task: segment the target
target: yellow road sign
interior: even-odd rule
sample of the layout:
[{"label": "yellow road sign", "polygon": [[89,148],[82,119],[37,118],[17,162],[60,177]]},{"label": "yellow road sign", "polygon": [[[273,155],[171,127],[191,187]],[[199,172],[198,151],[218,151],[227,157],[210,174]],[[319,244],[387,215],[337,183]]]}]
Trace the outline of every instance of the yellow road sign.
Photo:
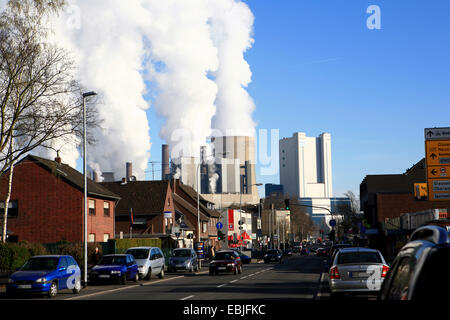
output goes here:
[{"label": "yellow road sign", "polygon": [[430,178],[450,178],[450,165],[446,166],[428,166],[427,169],[427,177]]},{"label": "yellow road sign", "polygon": [[425,142],[426,146],[426,162],[427,166],[433,166],[446,165],[450,166],[450,140],[428,140]]},{"label": "yellow road sign", "polygon": [[428,190],[429,200],[436,201],[446,201],[450,200],[450,178],[446,179],[428,179]]}]

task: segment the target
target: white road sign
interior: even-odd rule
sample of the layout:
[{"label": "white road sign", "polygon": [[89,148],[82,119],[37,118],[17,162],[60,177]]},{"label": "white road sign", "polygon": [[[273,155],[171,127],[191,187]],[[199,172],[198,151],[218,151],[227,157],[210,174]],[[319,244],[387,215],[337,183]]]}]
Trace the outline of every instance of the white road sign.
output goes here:
[{"label": "white road sign", "polygon": [[425,128],[424,133],[426,141],[427,140],[447,139],[450,139],[450,128],[446,127],[448,128]]}]

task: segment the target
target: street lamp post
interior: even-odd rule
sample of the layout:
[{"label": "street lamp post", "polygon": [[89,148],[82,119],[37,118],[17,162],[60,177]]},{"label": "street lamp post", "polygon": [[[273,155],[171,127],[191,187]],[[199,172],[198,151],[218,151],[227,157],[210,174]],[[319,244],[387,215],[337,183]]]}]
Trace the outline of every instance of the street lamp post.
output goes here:
[{"label": "street lamp post", "polygon": [[87,265],[88,261],[87,256],[87,186],[86,163],[87,145],[86,122],[86,98],[97,94],[94,92],[88,92],[82,94],[83,102],[83,167],[84,189],[84,282],[83,287],[86,288],[87,284]]}]

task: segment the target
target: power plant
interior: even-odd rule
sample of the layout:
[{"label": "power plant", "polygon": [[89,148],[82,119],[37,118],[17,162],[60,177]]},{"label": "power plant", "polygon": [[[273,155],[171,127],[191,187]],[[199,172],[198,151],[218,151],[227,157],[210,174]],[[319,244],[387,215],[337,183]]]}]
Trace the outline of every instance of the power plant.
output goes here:
[{"label": "power plant", "polygon": [[255,141],[254,137],[242,136],[228,136],[224,137],[215,137],[211,138],[212,155],[207,156],[207,149],[205,145],[200,148],[200,158],[192,157],[180,157],[175,159],[171,159],[170,175],[164,174],[164,169],[168,162],[168,155],[167,146],[163,144],[162,151],[163,179],[179,179],[182,183],[190,186],[196,190],[200,189],[200,192],[205,199],[215,203],[220,207],[233,204],[255,204],[259,203],[258,191],[256,186],[255,161]]}]

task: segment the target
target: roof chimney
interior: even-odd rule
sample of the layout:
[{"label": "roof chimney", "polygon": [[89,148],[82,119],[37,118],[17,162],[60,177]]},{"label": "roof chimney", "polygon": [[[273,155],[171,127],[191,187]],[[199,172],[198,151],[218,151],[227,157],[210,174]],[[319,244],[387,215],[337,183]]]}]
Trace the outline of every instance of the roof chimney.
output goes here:
[{"label": "roof chimney", "polygon": [[100,182],[99,176],[97,172],[95,171],[93,171],[93,181],[96,182]]},{"label": "roof chimney", "polygon": [[126,182],[130,182],[131,180],[132,174],[133,176],[132,171],[132,164],[131,162],[127,162],[126,165]]},{"label": "roof chimney", "polygon": [[127,184],[127,179],[126,178],[122,178],[122,182],[121,183],[122,185]]},{"label": "roof chimney", "polygon": [[60,156],[59,155],[59,151],[57,151],[57,158],[56,156],[55,161],[59,164],[61,164],[62,160]]}]

